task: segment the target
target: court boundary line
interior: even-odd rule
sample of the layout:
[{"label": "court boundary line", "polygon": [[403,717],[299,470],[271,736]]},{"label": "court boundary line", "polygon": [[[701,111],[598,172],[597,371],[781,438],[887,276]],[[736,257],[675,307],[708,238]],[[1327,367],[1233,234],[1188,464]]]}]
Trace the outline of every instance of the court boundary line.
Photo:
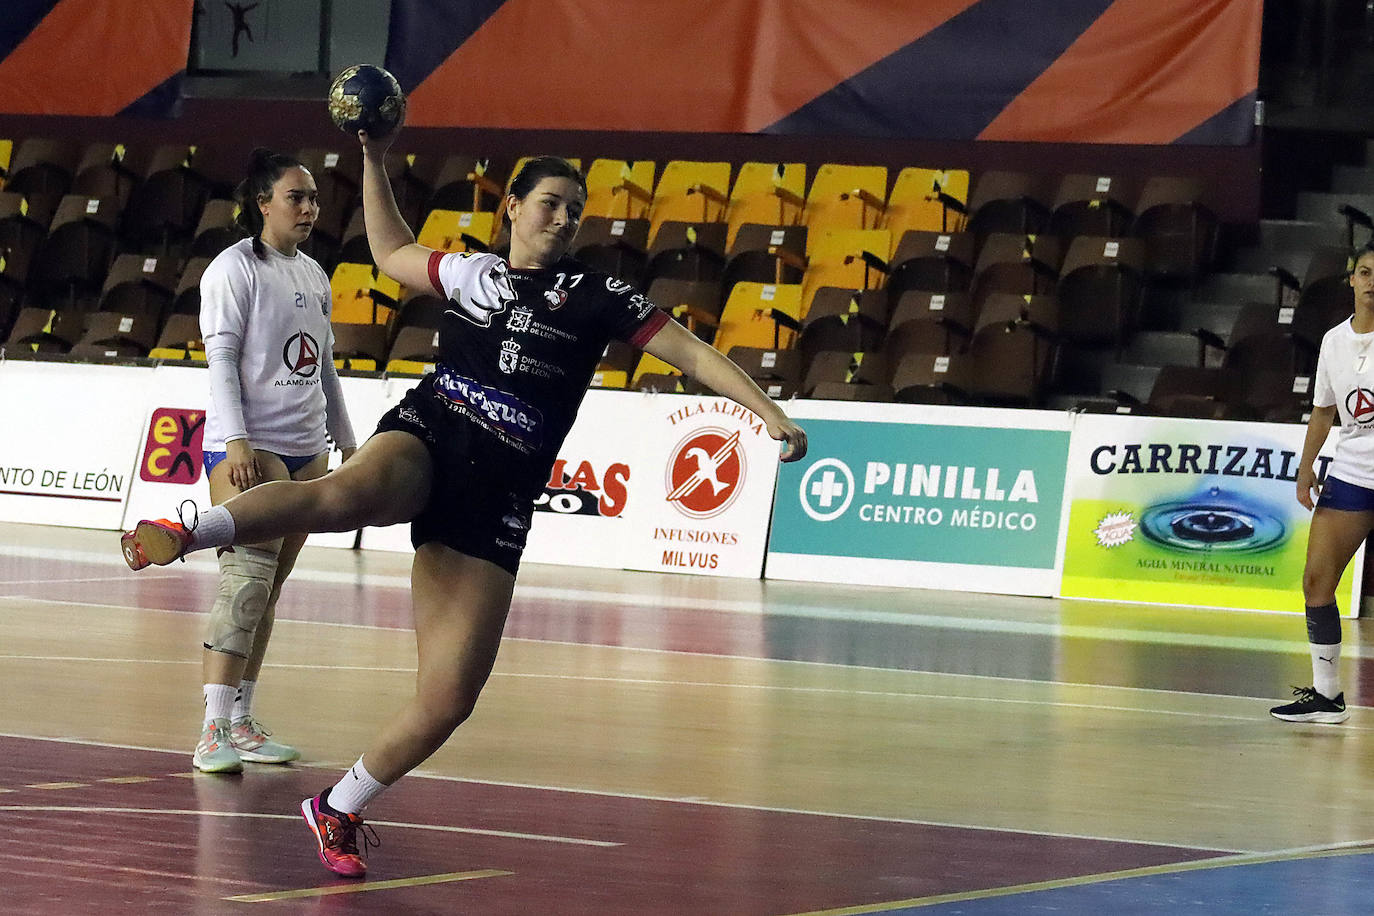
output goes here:
[{"label": "court boundary line", "polygon": [[[1109,690],[1247,701],[1270,705],[1275,702],[1273,696],[1263,697],[1084,682],[977,674],[916,668],[885,667],[813,660],[780,658],[712,652],[696,652],[687,650],[502,635],[502,641],[670,655],[687,658],[709,658],[732,661],[765,662],[786,665],[811,666],[830,669],[908,674],[1101,690]],[[198,610],[184,610],[38,598],[29,596],[0,594],[0,601],[26,601],[43,604],[177,615],[205,613]],[[336,627],[413,634],[413,627],[403,627],[279,617],[276,623]],[[1342,648],[1343,658],[1374,658],[1374,646],[1365,655],[1356,644]],[[1374,707],[1348,703],[1348,709],[1374,709]]]},{"label": "court boundary line", "polygon": [[[1264,850],[1238,850],[1233,847],[1214,847],[1180,843],[1046,831],[1004,826],[964,824],[929,820],[746,804],[695,797],[672,797],[584,788],[451,776],[418,769],[410,772],[406,777],[488,786],[673,804],[678,804],[813,817],[1014,834],[1031,836],[1177,849],[1226,854],[1263,854]],[[0,739],[8,738],[152,752],[185,756],[185,750],[119,744],[69,737],[39,736],[0,732]],[[297,760],[292,767],[344,772],[349,765]],[[167,775],[197,777],[194,771]],[[298,815],[271,815],[275,817],[291,819]],[[368,821],[380,825],[386,825],[381,821]]]},{"label": "court boundary line", "polygon": [[[237,812],[209,810],[162,808],[146,808],[92,805],[0,805],[0,811],[44,813],[118,814],[259,819],[295,821],[301,819],[300,813],[284,814],[268,812]],[[602,848],[614,848],[626,845],[620,842],[492,829],[369,819],[366,823],[370,826],[485,836],[500,839],[510,839]]]}]

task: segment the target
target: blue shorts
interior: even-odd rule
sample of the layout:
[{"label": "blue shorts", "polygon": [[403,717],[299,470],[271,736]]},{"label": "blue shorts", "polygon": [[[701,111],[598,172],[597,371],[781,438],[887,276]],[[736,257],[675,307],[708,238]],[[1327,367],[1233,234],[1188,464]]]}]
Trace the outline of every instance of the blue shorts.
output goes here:
[{"label": "blue shorts", "polygon": [[1343,481],[1328,474],[1322,487],[1316,507],[1348,511],[1374,511],[1374,490]]},{"label": "blue shorts", "polygon": [[[277,454],[285,465],[289,473],[295,473],[319,456],[315,455],[305,456],[285,456]],[[207,477],[217,464],[227,457],[227,451],[203,451],[203,466]]]}]

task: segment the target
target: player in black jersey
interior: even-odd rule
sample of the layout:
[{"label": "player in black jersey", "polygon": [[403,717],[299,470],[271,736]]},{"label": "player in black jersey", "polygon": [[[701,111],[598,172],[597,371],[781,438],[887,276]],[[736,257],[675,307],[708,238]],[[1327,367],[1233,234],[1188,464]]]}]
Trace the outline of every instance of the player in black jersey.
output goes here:
[{"label": "player in black jersey", "polygon": [[419,245],[398,211],[383,164],[389,141],[360,136],[364,151],[363,204],[368,238],[377,267],[409,288],[431,286],[448,299],[436,369],[409,392],[350,461],[319,481],[266,483],[207,510],[190,526],[164,520],[142,522],[122,539],[129,566],[165,565],[188,551],[236,543],[253,543],[300,531],[341,531],[411,521],[416,554],[412,571],[412,594],[419,659],[416,695],[335,786],[301,804],[323,864],[340,875],[359,877],[366,871],[355,844],[365,804],[432,754],[471,713],[495,661],[534,504],[608,341],[626,339],[757,414],[782,446],[783,461],[798,460],[806,453],[806,434],[733,363],[682,327],[628,285],[566,257],[586,199],[585,179],[569,162],[552,158],[534,159],[516,176],[503,207],[511,244],[506,258],[490,254],[444,254]]}]

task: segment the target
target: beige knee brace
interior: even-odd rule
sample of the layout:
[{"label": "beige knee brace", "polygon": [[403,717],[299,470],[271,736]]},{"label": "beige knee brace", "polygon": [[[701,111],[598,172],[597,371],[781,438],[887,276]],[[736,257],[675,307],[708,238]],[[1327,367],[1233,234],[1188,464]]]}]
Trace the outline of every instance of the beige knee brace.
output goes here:
[{"label": "beige knee brace", "polygon": [[220,575],[217,596],[210,612],[204,644],[207,649],[246,658],[251,654],[256,629],[265,614],[276,574],[280,541],[268,545],[239,546],[223,550],[219,555]]}]

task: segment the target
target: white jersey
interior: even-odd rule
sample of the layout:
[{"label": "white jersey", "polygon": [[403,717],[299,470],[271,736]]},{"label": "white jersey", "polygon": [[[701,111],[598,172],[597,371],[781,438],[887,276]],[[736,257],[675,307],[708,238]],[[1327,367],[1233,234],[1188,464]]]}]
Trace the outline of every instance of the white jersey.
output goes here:
[{"label": "white jersey", "polygon": [[1320,347],[1313,399],[1314,407],[1336,407],[1340,424],[1339,436],[1335,455],[1327,473],[1349,483],[1374,489],[1374,332],[1357,334],[1348,319],[1325,333]]},{"label": "white jersey", "polygon": [[204,438],[206,451],[224,451],[226,440],[247,436],[252,446],[286,456],[305,457],[326,451],[326,395],[322,383],[326,368],[332,372],[331,292],[328,277],[317,262],[301,252],[290,258],[265,245],[266,261],[255,257],[251,239],[244,239],[220,253],[207,267],[200,282],[201,294],[200,326],[210,359],[217,347],[230,346],[237,350],[242,423],[241,432],[232,414],[234,405],[213,392]]}]

